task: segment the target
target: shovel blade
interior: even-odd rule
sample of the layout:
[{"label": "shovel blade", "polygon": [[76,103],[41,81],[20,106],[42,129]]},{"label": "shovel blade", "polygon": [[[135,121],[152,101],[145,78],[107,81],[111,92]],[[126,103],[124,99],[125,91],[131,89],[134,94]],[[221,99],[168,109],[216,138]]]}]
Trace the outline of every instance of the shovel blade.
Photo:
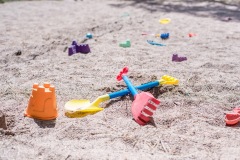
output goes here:
[{"label": "shovel blade", "polygon": [[64,107],[65,111],[65,115],[70,118],[79,118],[84,117],[88,115],[91,115],[103,110],[103,108],[95,106],[92,106],[89,100],[83,99],[81,100],[72,100],[67,102]]}]

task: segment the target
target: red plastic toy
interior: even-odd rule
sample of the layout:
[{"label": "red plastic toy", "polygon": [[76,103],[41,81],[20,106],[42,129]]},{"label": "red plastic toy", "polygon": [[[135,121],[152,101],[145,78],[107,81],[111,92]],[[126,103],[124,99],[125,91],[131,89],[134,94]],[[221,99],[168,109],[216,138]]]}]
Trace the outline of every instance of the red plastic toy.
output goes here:
[{"label": "red plastic toy", "polygon": [[237,107],[233,109],[233,112],[229,113],[227,113],[225,117],[225,121],[227,125],[233,125],[237,124],[240,120],[240,107]]},{"label": "red plastic toy", "polygon": [[138,124],[143,125],[144,125],[149,122],[151,117],[152,117],[153,113],[156,109],[160,103],[160,101],[155,98],[154,97],[153,95],[147,92],[143,92],[139,93],[137,91],[130,81],[126,75],[128,71],[128,67],[125,67],[119,74],[117,77],[118,82],[119,81],[123,79],[131,93],[134,97],[134,100],[132,104],[132,108],[131,108],[134,119]]}]

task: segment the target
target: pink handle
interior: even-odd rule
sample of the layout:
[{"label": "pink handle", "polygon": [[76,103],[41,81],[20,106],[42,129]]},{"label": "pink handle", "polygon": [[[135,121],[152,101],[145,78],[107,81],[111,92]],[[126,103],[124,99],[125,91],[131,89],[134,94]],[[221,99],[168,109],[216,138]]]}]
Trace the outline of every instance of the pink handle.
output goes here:
[{"label": "pink handle", "polygon": [[128,67],[124,67],[121,72],[117,75],[116,79],[119,81],[123,80],[122,79],[122,76],[126,75],[128,72]]}]

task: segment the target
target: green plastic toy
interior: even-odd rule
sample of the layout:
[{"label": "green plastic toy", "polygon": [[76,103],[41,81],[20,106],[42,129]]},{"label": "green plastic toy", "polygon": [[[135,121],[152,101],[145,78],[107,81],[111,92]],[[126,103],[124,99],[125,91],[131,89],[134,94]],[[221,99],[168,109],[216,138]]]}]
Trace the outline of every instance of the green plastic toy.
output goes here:
[{"label": "green plastic toy", "polygon": [[125,48],[127,48],[131,46],[131,43],[129,39],[128,39],[125,41],[120,43],[119,46]]}]

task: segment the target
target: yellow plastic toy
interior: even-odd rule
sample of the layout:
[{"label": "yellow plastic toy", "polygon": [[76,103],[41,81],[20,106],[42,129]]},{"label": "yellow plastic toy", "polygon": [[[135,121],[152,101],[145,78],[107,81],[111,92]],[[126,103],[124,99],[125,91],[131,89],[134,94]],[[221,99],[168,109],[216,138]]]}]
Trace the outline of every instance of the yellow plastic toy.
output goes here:
[{"label": "yellow plastic toy", "polygon": [[56,119],[58,115],[57,110],[56,98],[55,91],[55,87],[51,85],[48,83],[44,83],[44,85],[43,86],[39,86],[38,83],[34,83],[33,86],[32,90],[32,94],[30,97],[29,101],[28,106],[25,111],[24,115],[28,117],[43,120],[49,120]]},{"label": "yellow plastic toy", "polygon": [[[71,100],[66,103],[64,107],[65,111],[65,115],[70,118],[79,118],[84,117],[88,115],[91,115],[103,110],[103,108],[99,107],[100,103],[111,99],[129,94],[130,94],[130,91],[128,89],[122,90],[115,92],[114,92],[100,96],[94,101],[91,104],[90,101],[86,99],[78,100]],[[162,85],[178,85],[179,83],[178,79],[175,78],[170,76],[165,75],[159,80],[158,80],[146,83],[139,86],[134,87],[139,90],[145,90],[149,88],[151,88]]]},{"label": "yellow plastic toy", "polygon": [[165,19],[160,19],[159,22],[161,24],[167,24],[171,22],[171,19],[169,18],[163,18]]}]

